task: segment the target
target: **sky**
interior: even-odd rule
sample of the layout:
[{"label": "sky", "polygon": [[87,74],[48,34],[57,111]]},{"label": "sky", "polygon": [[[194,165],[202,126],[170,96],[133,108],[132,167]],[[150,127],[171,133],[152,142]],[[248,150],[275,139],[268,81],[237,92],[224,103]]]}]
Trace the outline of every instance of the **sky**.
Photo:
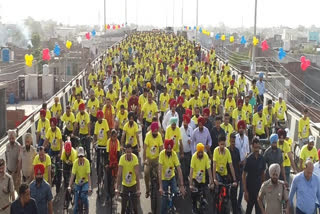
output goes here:
[{"label": "sky", "polygon": [[[15,24],[22,23],[22,20],[30,16],[37,20],[46,20],[50,19],[70,25],[82,24],[91,25],[103,25],[103,0],[25,0],[0,0],[0,14],[3,23],[8,23]],[[153,25],[159,27],[171,26],[180,27],[183,25],[192,27],[196,25],[196,0],[127,0],[127,22],[142,25]],[[302,1],[294,0],[258,0],[257,27],[268,27],[284,25],[291,27],[296,27],[301,24],[307,27],[313,25],[320,26],[320,20],[317,14],[320,7],[320,0],[306,0]],[[216,26],[222,23],[230,27],[249,27],[253,26],[254,18],[254,4],[255,0],[198,0],[199,3],[198,24],[204,27],[210,26]],[[120,24],[125,23],[125,0],[106,0],[106,23]],[[183,22],[182,19],[182,4],[183,6]]]}]

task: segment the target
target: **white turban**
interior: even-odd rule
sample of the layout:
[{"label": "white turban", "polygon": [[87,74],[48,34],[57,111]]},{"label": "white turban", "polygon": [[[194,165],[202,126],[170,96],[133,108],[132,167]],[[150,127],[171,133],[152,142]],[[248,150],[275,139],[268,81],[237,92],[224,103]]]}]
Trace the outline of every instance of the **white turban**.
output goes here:
[{"label": "white turban", "polygon": [[277,174],[279,178],[280,172],[280,165],[276,163],[272,164],[271,164],[269,168],[269,172],[270,178],[273,174]]}]

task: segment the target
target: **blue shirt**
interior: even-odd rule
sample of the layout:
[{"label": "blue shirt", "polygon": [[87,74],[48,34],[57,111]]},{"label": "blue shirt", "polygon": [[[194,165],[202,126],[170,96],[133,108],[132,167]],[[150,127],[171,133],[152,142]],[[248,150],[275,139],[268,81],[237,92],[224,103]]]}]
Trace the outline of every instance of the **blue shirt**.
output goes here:
[{"label": "blue shirt", "polygon": [[[199,143],[201,143],[205,145],[205,146],[207,145],[211,147],[212,143],[211,135],[210,134],[209,130],[205,127],[203,127],[202,133],[199,129],[199,127],[193,131],[193,133],[191,139],[191,151],[193,155],[196,151],[196,145]],[[207,152],[209,151],[204,150]]]},{"label": "blue shirt", "polygon": [[259,91],[259,95],[263,95],[265,92],[265,82],[263,81],[259,81],[261,80],[257,81],[256,85]]},{"label": "blue shirt", "polygon": [[37,204],[38,212],[40,214],[47,214],[48,212],[48,202],[50,202],[53,198],[50,185],[44,180],[42,182],[39,187],[37,185],[35,179],[30,185],[30,192],[31,198],[35,199]]},{"label": "blue shirt", "polygon": [[310,214],[314,213],[316,207],[315,206],[317,199],[319,202],[320,196],[320,185],[319,180],[317,176],[313,174],[310,180],[306,180],[305,175],[304,177],[304,172],[301,172],[295,176],[292,182],[290,190],[289,197],[291,205],[293,204],[293,200],[295,193],[296,195],[296,207],[298,207],[301,211],[305,213]]}]

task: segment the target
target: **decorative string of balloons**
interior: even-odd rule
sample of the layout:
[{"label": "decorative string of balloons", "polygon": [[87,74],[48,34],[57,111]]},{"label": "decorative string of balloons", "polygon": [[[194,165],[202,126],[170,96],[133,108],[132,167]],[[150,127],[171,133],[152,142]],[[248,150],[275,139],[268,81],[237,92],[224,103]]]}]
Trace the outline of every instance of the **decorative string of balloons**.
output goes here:
[{"label": "decorative string of balloons", "polygon": [[125,26],[124,25],[124,24],[119,25],[121,24],[106,24],[105,27],[106,30],[114,30],[119,29]]}]

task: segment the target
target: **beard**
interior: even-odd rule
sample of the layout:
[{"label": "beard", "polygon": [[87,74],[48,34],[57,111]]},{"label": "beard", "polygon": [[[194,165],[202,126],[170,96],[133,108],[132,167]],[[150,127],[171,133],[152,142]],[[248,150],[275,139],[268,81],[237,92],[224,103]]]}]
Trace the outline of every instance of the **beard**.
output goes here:
[{"label": "beard", "polygon": [[40,184],[43,180],[43,178],[37,178],[35,179],[37,184]]},{"label": "beard", "polygon": [[276,178],[271,178],[272,184],[277,184],[278,183],[278,179]]},{"label": "beard", "polygon": [[198,157],[198,159],[202,159],[203,158],[203,154],[201,155],[197,155]]},{"label": "beard", "polygon": [[30,151],[31,145],[27,145],[25,146],[27,151]]},{"label": "beard", "polygon": [[158,133],[156,133],[151,135],[155,138],[158,136]]},{"label": "beard", "polygon": [[133,124],[133,121],[129,121],[130,126],[134,125]]},{"label": "beard", "polygon": [[172,154],[172,152],[170,152],[166,151],[166,154],[169,158]]}]

